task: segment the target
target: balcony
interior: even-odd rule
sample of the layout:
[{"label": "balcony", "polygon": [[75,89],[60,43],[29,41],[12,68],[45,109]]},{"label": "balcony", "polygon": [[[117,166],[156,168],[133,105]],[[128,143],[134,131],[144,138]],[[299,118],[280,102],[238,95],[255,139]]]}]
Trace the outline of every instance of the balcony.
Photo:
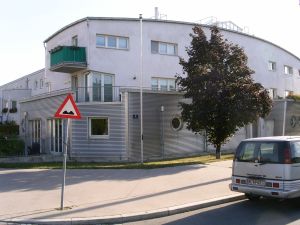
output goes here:
[{"label": "balcony", "polygon": [[86,54],[85,47],[67,46],[58,46],[50,51],[50,70],[52,71],[66,73],[71,73],[79,71],[87,68]]},{"label": "balcony", "polygon": [[121,102],[120,87],[116,87],[111,85],[100,86],[96,85],[92,87],[82,87],[72,88],[76,102]]}]

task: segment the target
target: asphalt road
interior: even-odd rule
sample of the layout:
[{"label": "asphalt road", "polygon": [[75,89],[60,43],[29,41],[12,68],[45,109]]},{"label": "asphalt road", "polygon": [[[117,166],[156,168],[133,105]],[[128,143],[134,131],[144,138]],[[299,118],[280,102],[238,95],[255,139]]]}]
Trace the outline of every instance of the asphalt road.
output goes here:
[{"label": "asphalt road", "polygon": [[300,199],[296,201],[282,201],[266,199],[259,200],[261,201],[254,202],[246,200],[220,205],[208,208],[185,213],[151,220],[131,223],[126,223],[126,225],[181,225],[231,225],[282,225],[286,224],[291,225],[300,225]]}]

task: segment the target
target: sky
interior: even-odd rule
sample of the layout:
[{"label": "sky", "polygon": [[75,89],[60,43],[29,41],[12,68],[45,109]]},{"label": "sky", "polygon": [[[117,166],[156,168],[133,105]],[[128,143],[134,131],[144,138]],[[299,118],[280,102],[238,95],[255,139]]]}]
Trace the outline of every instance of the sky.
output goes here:
[{"label": "sky", "polygon": [[189,22],[196,22],[208,17],[215,17],[219,21],[231,21],[243,28],[246,27],[250,34],[267,40],[284,48],[300,58],[300,47],[298,34],[300,29],[300,9],[299,0],[188,0],[181,1],[169,0],[53,0],[0,0],[0,64],[1,68],[0,85],[4,84],[36,71],[43,68],[45,64],[45,52],[43,42],[47,38],[61,28],[77,20],[88,16],[103,17],[117,17],[138,18],[140,13],[145,18],[150,18],[154,16],[154,8],[158,7],[159,13],[166,16],[168,20],[184,21]]}]

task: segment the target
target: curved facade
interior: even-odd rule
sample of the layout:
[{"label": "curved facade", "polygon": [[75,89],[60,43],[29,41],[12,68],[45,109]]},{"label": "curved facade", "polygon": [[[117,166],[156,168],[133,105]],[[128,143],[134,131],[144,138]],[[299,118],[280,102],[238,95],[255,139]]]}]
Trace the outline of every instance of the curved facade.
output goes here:
[{"label": "curved facade", "polygon": [[[72,37],[78,36],[78,46],[86,48],[87,56],[87,70],[97,71],[105,73],[113,74],[115,78],[115,86],[128,86],[132,87],[139,86],[140,62],[140,21],[135,19],[103,18],[87,18],[78,21],[71,25],[64,28],[48,38],[45,42],[49,51],[59,45],[72,45]],[[281,97],[285,97],[285,91],[292,91],[295,93],[300,93],[300,59],[294,55],[276,45],[262,39],[242,33],[221,29],[222,33],[226,39],[233,43],[243,47],[248,57],[249,66],[255,71],[254,77],[255,81],[262,83],[266,88],[272,88],[276,89],[277,95]],[[182,72],[178,57],[186,57],[185,48],[190,45],[191,39],[189,35],[196,24],[189,23],[158,20],[149,20],[145,19],[143,23],[143,86],[151,88],[151,77],[173,78],[175,74]],[[124,49],[97,46],[97,35],[119,37],[128,39],[128,47]],[[154,53],[151,49],[151,43],[158,42],[158,44],[174,44],[176,49],[175,55]],[[285,74],[285,66],[293,69],[292,73]],[[50,81],[53,73],[47,70],[47,77]],[[270,70],[269,63],[274,63],[274,70]],[[47,54],[47,67],[50,65],[49,54]],[[204,26],[204,31],[209,35],[209,28]],[[74,75],[79,75],[85,71],[81,71]]]},{"label": "curved facade", "polygon": [[[183,22],[148,19],[142,20],[142,34],[140,19],[116,18],[92,18],[88,17],[75,22],[63,28],[45,40],[46,51],[45,68],[37,80],[45,84],[39,92],[32,92],[31,98],[20,101],[20,120],[26,127],[21,134],[26,138],[27,147],[38,142],[41,153],[61,154],[63,148],[64,130],[64,123],[53,116],[59,105],[68,92],[72,92],[83,117],[82,120],[72,122],[70,144],[70,156],[80,159],[121,160],[140,160],[140,103],[139,92],[141,68],[141,36],[143,49],[142,68],[144,95],[144,155],[146,159],[190,155],[213,149],[205,141],[205,136],[196,135],[186,129],[180,120],[180,110],[177,103],[182,100],[182,95],[177,90],[174,75],[183,73],[179,61],[179,57],[187,57],[185,50],[190,44],[192,29],[196,24]],[[253,78],[269,90],[270,95],[276,103],[275,111],[267,118],[239,131],[222,149],[233,150],[239,141],[247,137],[281,134],[288,130],[289,121],[284,116],[289,115],[298,118],[293,109],[283,100],[287,95],[300,94],[300,59],[291,53],[274,44],[262,39],[242,33],[219,28],[226,39],[233,43],[243,47],[248,58],[248,66],[255,71]],[[203,25],[204,32],[209,35],[209,27]],[[12,83],[18,85],[25,80],[20,79]],[[294,130],[293,134],[299,132]],[[2,89],[6,88],[5,84]]]}]

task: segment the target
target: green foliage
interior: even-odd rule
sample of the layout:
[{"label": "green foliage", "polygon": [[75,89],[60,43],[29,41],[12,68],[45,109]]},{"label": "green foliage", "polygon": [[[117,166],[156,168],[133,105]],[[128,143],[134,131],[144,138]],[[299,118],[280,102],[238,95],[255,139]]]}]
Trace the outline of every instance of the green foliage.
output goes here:
[{"label": "green foliage", "polygon": [[210,40],[207,39],[201,27],[197,26],[193,28],[194,34],[191,34],[192,39],[191,46],[187,48],[188,60],[180,59],[180,64],[183,68],[183,72],[187,77],[177,75],[177,81],[183,92],[185,92],[184,97],[192,100],[192,104],[181,103],[183,120],[187,123],[187,128],[196,133],[206,130],[208,141],[216,147],[217,157],[220,152],[221,145],[225,143],[240,128],[249,123],[253,122],[259,117],[264,117],[270,112],[272,105],[272,101],[269,96],[267,90],[260,84],[254,82],[250,75],[254,73],[247,65],[247,57],[242,48],[229,42],[224,40],[217,27],[212,27]]},{"label": "green foliage", "polygon": [[295,101],[300,101],[300,95],[289,95],[285,98],[290,99],[291,99]]},{"label": "green foliage", "polygon": [[3,108],[2,111],[2,113],[7,113],[8,112],[8,108]]},{"label": "green foliage", "polygon": [[23,140],[18,139],[17,135],[19,134],[19,126],[13,121],[8,121],[3,124],[0,124],[0,156],[9,156],[22,155],[24,151],[24,147],[25,145]]},{"label": "green foliage", "polygon": [[23,155],[24,149],[24,145],[25,147],[24,141],[19,139],[15,137],[12,137],[8,138],[3,136],[1,137],[0,138],[0,156],[12,156]]},{"label": "green foliage", "polygon": [[3,136],[11,136],[11,135],[15,136],[19,134],[19,127],[14,121],[11,121],[7,122],[3,123],[5,124],[0,124],[0,137]]}]

